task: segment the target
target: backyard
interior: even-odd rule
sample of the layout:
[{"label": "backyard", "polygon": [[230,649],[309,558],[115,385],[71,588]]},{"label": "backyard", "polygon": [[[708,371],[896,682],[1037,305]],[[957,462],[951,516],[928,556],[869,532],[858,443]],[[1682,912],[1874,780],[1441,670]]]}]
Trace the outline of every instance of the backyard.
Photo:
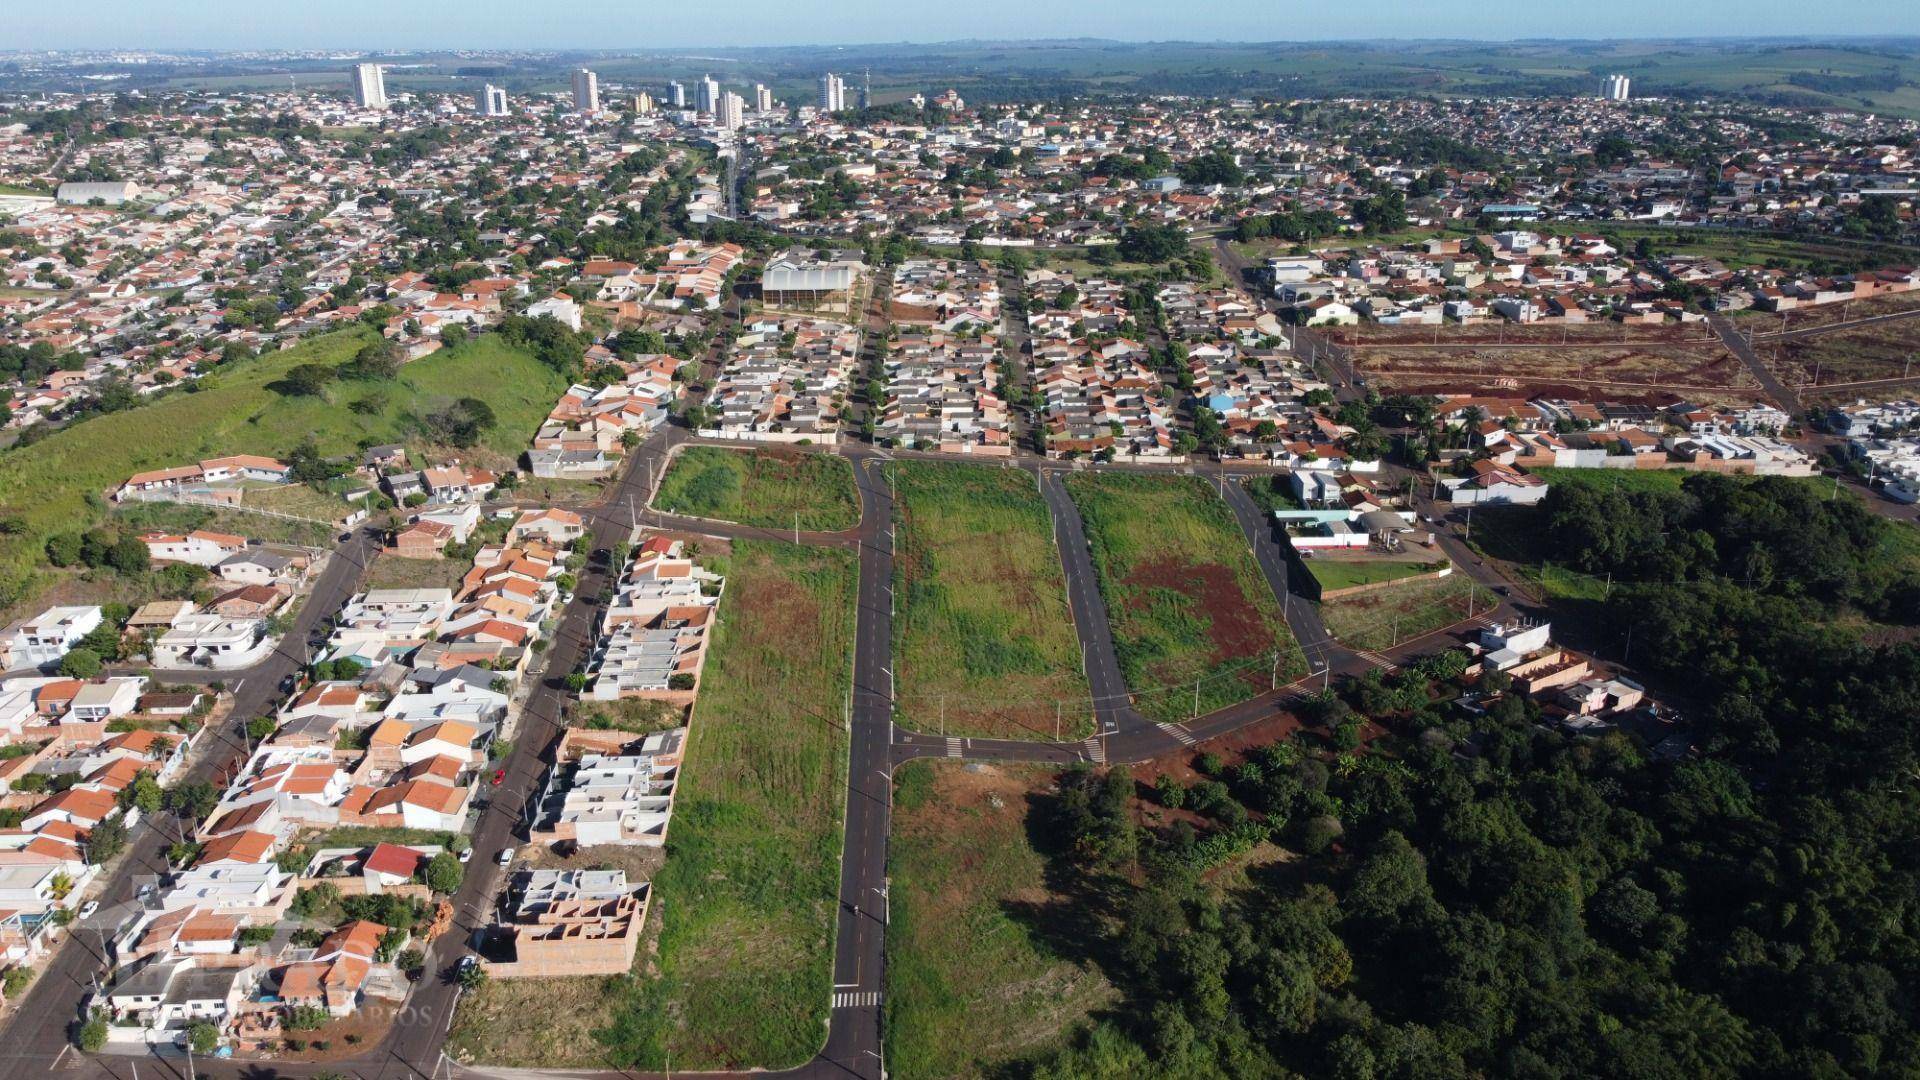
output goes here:
[{"label": "backyard", "polygon": [[1123,675],[1140,711],[1162,723],[1189,718],[1196,704],[1201,713],[1227,706],[1268,688],[1275,674],[1282,683],[1305,670],[1304,659],[1282,620],[1280,610],[1228,508],[1204,481],[1194,478],[1111,473],[1077,473],[1066,484],[1084,520]]},{"label": "backyard", "polygon": [[1016,1062],[1061,1044],[1094,1011],[1112,1004],[1117,995],[1097,967],[1062,954],[1054,934],[1074,935],[1081,927],[1054,925],[1068,903],[1049,888],[1046,857],[1035,847],[1029,820],[1033,802],[1052,788],[1054,770],[1035,766],[999,766],[914,762],[898,770],[889,865],[891,889],[887,943],[886,1021],[888,1070],[904,1080],[935,1080],[999,1076]]},{"label": "backyard", "polygon": [[894,624],[900,722],[923,730],[974,736],[1053,738],[1057,719],[1064,739],[1091,733],[1089,693],[1049,511],[1027,472],[973,465],[899,462],[892,468],[899,518],[895,580],[899,609]]},{"label": "backyard", "polygon": [[692,723],[663,871],[655,880],[655,902],[662,914],[657,956],[644,971],[609,984],[606,1024],[595,1030],[597,1053],[618,1067],[658,1069],[667,1063],[695,1070],[797,1066],[820,1049],[828,1004],[847,742],[841,725],[851,683],[850,656],[855,624],[855,558],[848,552],[743,541],[733,548],[727,592]]},{"label": "backyard", "polygon": [[837,531],[854,527],[860,519],[851,466],[847,460],[835,454],[769,450],[743,451],[694,445],[677,453],[662,479],[652,507],[663,512],[772,528],[798,528],[804,531]]}]

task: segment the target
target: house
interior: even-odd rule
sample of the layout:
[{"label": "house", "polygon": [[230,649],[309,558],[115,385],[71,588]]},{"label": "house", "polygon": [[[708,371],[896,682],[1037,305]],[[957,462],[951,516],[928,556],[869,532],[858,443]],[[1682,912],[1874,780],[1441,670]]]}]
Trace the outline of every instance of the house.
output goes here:
[{"label": "house", "polygon": [[549,508],[523,511],[506,534],[506,543],[516,545],[529,537],[536,537],[558,546],[567,546],[586,532],[582,516],[569,510]]},{"label": "house", "polygon": [[506,930],[511,940],[511,959],[485,963],[488,974],[500,978],[622,974],[632,968],[648,908],[649,885],[631,886],[624,870],[563,870],[541,869],[521,874],[515,886],[519,897]]},{"label": "house", "polygon": [[354,920],[337,929],[316,947],[311,957],[288,965],[275,973],[279,1001],[288,1008],[317,1007],[336,1017],[348,1015],[356,1009],[373,971],[381,937],[387,933],[387,927],[364,920]]},{"label": "house", "polygon": [[164,668],[207,668],[215,670],[232,670],[249,667],[265,658],[274,643],[267,633],[267,620],[256,618],[231,618],[209,612],[183,616],[154,642],[152,657],[154,666]]},{"label": "house", "polygon": [[380,893],[385,889],[411,881],[430,856],[414,848],[383,842],[376,845],[361,862],[361,873],[369,893]]},{"label": "house", "polygon": [[269,585],[294,579],[305,569],[306,559],[255,548],[230,556],[214,566],[214,574],[223,581],[237,585]]},{"label": "house", "polygon": [[201,960],[190,956],[167,960],[155,959],[129,973],[104,992],[107,1005],[119,1025],[134,1027],[179,1028],[198,1021],[210,1021],[219,1026],[237,1014],[242,1003],[252,996],[265,970],[262,965],[228,966],[203,965]]},{"label": "house", "polygon": [[155,532],[146,534],[141,538],[148,548],[150,557],[154,562],[176,562],[211,568],[244,551],[248,544],[244,537],[201,530],[196,530],[183,535],[177,535]]},{"label": "house", "polygon": [[7,629],[0,639],[4,647],[3,668],[40,667],[56,664],[84,638],[103,622],[102,609],[96,605],[81,606],[56,606]]},{"label": "house", "polygon": [[69,715],[80,722],[98,722],[137,712],[142,692],[149,681],[143,676],[115,677],[82,685],[69,706]]}]

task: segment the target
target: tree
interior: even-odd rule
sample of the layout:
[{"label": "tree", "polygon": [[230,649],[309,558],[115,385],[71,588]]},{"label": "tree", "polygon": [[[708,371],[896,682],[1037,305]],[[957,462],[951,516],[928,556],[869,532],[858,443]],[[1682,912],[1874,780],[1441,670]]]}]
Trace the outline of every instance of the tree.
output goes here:
[{"label": "tree", "polygon": [[128,836],[127,828],[120,813],[116,811],[93,827],[87,839],[86,850],[87,861],[92,865],[104,865],[118,855],[125,847]]},{"label": "tree", "polygon": [[447,851],[441,851],[428,860],[422,872],[423,883],[436,894],[451,895],[457,892],[463,879],[463,868],[455,855]]},{"label": "tree", "polygon": [[272,384],[272,388],[283,395],[313,397],[323,394],[326,386],[335,376],[334,370],[323,365],[309,363],[295,366],[287,372],[283,378]]},{"label": "tree", "polygon": [[1186,234],[1177,226],[1148,225],[1127,228],[1123,233],[1118,245],[1118,254],[1129,261],[1155,263],[1164,262],[1182,255],[1187,247]]},{"label": "tree", "polygon": [[76,1043],[81,1050],[87,1053],[97,1053],[104,1048],[108,1035],[108,1023],[97,1014],[80,1025],[77,1032]]},{"label": "tree", "polygon": [[147,570],[150,562],[150,554],[146,544],[137,537],[129,535],[118,539],[108,552],[107,561],[112,568],[126,575],[135,576],[142,574]]},{"label": "tree", "polygon": [[60,673],[70,678],[88,680],[97,677],[103,669],[102,661],[97,654],[86,648],[75,648],[63,657],[59,669]]},{"label": "tree", "polygon": [[476,963],[460,967],[457,978],[459,983],[466,990],[475,990],[485,985],[488,980],[488,974],[484,967]]},{"label": "tree", "polygon": [[273,716],[263,715],[249,719],[245,729],[249,738],[255,741],[263,740],[271,736],[277,728],[277,722]]},{"label": "tree", "polygon": [[191,1025],[188,1030],[188,1042],[194,1053],[211,1054],[218,1045],[219,1035],[218,1029],[211,1023],[201,1021]]}]

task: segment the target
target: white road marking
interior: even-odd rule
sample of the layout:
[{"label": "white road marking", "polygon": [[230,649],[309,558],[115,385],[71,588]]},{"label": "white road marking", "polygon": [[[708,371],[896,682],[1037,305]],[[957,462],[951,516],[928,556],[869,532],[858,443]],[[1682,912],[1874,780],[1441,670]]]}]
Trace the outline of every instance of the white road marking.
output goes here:
[{"label": "white road marking", "polygon": [[1176,739],[1184,746],[1191,746],[1196,744],[1198,740],[1185,728],[1178,724],[1168,723],[1158,725],[1162,731]]},{"label": "white road marking", "polygon": [[881,994],[877,991],[869,991],[863,992],[855,991],[853,992],[841,992],[833,994],[833,1008],[853,1008],[876,1007],[880,1004]]}]

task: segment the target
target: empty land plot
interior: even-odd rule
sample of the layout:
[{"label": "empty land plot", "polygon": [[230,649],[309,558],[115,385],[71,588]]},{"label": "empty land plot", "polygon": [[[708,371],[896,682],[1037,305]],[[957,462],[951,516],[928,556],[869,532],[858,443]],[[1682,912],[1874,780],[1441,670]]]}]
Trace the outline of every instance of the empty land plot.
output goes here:
[{"label": "empty land plot", "polygon": [[1747,318],[1752,321],[1756,333],[1764,335],[1784,329],[1789,332],[1889,315],[1900,315],[1920,311],[1920,290],[1795,309],[1784,313],[1753,312]]},{"label": "empty land plot", "polygon": [[1385,559],[1341,559],[1318,557],[1304,563],[1324,592],[1394,581],[1436,571],[1440,565],[1405,560]]},{"label": "empty land plot", "polygon": [[1034,766],[967,766],[914,761],[898,770],[889,856],[890,912],[887,940],[886,1005],[887,1056],[890,1073],[905,1080],[941,1080],[1005,1075],[1009,1065],[1063,1043],[1091,1013],[1115,1001],[1114,989],[1092,963],[1061,954],[1051,943],[1084,934],[1084,925],[1054,925],[1074,908],[1048,887],[1046,856],[1034,847],[1031,806],[1053,786],[1053,770]]},{"label": "empty land plot", "polygon": [[900,720],[926,730],[977,736],[1052,737],[1057,717],[1066,723],[1061,737],[1076,738],[1091,732],[1089,692],[1049,513],[1028,472],[975,465],[897,462],[893,470],[900,523],[895,571],[899,613],[894,623]]},{"label": "empty land plot", "polygon": [[1746,401],[1762,396],[1757,383],[1737,358],[1717,343],[1680,344],[1616,342],[1572,349],[1545,344],[1520,348],[1491,346],[1433,348],[1413,345],[1363,347],[1355,350],[1355,364],[1363,373],[1396,390],[1420,393],[1472,392],[1508,396],[1548,395],[1620,401],[1672,401],[1679,397],[1703,397],[1715,400]]},{"label": "empty land plot", "polygon": [[[1795,388],[1805,386],[1809,393],[1819,394],[1825,386],[1875,380],[1896,380],[1917,374],[1910,362],[1920,355],[1920,317],[1869,324],[1808,337],[1789,337],[1771,341],[1763,337],[1755,343],[1756,352],[1781,381]],[[1845,390],[1837,386],[1832,392],[1846,398]]]},{"label": "empty land plot", "polygon": [[395,380],[334,380],[321,395],[290,395],[274,389],[291,369],[306,363],[336,368],[376,336],[359,328],[308,339],[291,348],[223,368],[199,380],[195,392],[175,391],[143,406],[70,424],[36,443],[0,454],[0,515],[10,523],[0,534],[0,608],[26,604],[59,573],[46,567],[42,550],[49,535],[88,528],[106,517],[108,504],[99,494],[138,471],[183,465],[229,454],[288,455],[306,441],[326,455],[358,455],[362,446],[420,438],[424,417],[468,395],[486,403],[498,420],[473,450],[517,455],[566,384],[560,374],[491,333],[403,366]]},{"label": "empty land plot", "polygon": [[664,475],[652,505],[659,511],[770,528],[797,528],[807,531],[835,531],[853,528],[859,521],[859,513],[851,465],[836,454],[783,450],[743,451],[697,445],[678,452]]},{"label": "empty land plot", "polygon": [[1143,713],[1166,722],[1190,716],[1197,681],[1200,712],[1222,708],[1268,688],[1276,648],[1282,680],[1305,669],[1304,660],[1280,616],[1279,604],[1258,569],[1243,535],[1224,502],[1199,478],[1112,473],[1071,475],[1066,484],[1084,520],[1122,674]]},{"label": "empty land plot", "polygon": [[1333,598],[1322,603],[1320,612],[1331,634],[1350,648],[1377,650],[1450,626],[1496,605],[1498,597],[1463,574],[1456,573],[1443,578],[1404,582],[1394,587],[1346,597]]},{"label": "empty land plot", "polygon": [[656,905],[663,913],[656,960],[643,973],[614,980],[611,1022],[595,1032],[611,1063],[620,1068],[661,1069],[667,1062],[693,1070],[797,1066],[819,1051],[831,993],[831,962],[847,745],[841,724],[851,680],[850,655],[855,625],[856,561],[850,552],[763,542],[735,543],[712,652],[691,721],[687,751],[662,873],[654,881]]}]

